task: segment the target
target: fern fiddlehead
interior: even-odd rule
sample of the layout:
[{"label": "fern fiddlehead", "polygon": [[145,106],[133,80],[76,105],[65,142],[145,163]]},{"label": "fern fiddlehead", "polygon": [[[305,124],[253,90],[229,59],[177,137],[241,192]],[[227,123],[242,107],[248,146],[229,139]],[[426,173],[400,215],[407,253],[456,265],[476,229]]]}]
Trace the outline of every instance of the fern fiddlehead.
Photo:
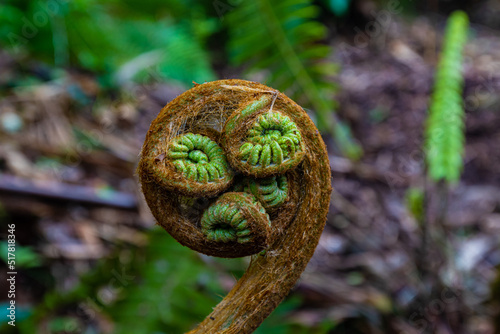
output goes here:
[{"label": "fern fiddlehead", "polygon": [[276,112],[270,112],[261,115],[248,132],[246,142],[240,147],[238,156],[241,160],[254,167],[263,168],[273,165],[279,166],[284,160],[296,158],[299,161],[294,155],[302,150],[300,132],[295,124],[288,117]]},{"label": "fern fiddlehead", "polygon": [[301,133],[294,121],[287,116],[278,111],[272,111],[273,105],[271,96],[265,95],[260,99],[237,110],[231,115],[226,123],[225,130],[225,144],[228,157],[232,166],[244,174],[256,177],[264,177],[284,173],[288,170],[297,166],[303,158],[305,151]]},{"label": "fern fiddlehead", "polygon": [[288,186],[287,175],[282,175],[274,176],[261,179],[246,178],[234,186],[234,191],[243,191],[252,194],[262,205],[268,212],[272,212],[283,204],[288,198]]},{"label": "fern fiddlehead", "polygon": [[229,168],[224,155],[223,151],[218,144],[209,138],[198,134],[188,133],[176,138],[172,143],[166,156],[170,158],[177,171],[182,173],[186,177],[191,180],[202,183],[213,182],[217,180],[222,179],[229,174]]},{"label": "fern fiddlehead", "polygon": [[[257,83],[239,80],[222,80],[198,85],[170,102],[152,123],[141,152],[138,173],[146,201],[159,224],[182,244],[207,255],[223,257],[237,257],[261,253],[265,249],[265,255],[255,255],[247,271],[225,298],[199,326],[190,333],[250,333],[260,324],[288,293],[299,277],[313,253],[325,223],[331,189],[329,164],[324,144],[316,128],[303,109],[283,94]],[[240,182],[231,188],[235,174]]]},{"label": "fern fiddlehead", "polygon": [[251,180],[249,182],[249,189],[252,194],[260,201],[266,210],[272,210],[279,207],[287,200],[288,194],[288,184],[287,180],[286,175],[281,175],[277,176],[271,177],[265,179]]},{"label": "fern fiddlehead", "polygon": [[[260,203],[251,195],[244,193],[225,193],[213,204],[205,211],[201,219],[201,229],[208,239],[218,242],[225,242],[235,241],[241,244],[245,244],[254,241],[256,236],[265,224],[271,225],[268,215]],[[255,227],[256,223],[260,229]]]}]

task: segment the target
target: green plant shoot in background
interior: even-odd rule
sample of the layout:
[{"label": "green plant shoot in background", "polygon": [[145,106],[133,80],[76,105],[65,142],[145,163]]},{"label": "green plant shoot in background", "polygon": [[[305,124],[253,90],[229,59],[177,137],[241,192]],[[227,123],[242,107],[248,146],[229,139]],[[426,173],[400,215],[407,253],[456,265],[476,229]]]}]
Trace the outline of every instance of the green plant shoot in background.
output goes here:
[{"label": "green plant shoot in background", "polygon": [[443,42],[443,46],[440,60],[435,77],[435,81],[427,123],[426,134],[426,155],[429,175],[433,181],[444,180],[448,182],[458,182],[463,165],[462,158],[464,150],[465,131],[464,126],[464,111],[462,95],[463,86],[462,65],[462,51],[467,40],[468,22],[467,16],[464,12],[458,11],[451,14],[448,20]]}]

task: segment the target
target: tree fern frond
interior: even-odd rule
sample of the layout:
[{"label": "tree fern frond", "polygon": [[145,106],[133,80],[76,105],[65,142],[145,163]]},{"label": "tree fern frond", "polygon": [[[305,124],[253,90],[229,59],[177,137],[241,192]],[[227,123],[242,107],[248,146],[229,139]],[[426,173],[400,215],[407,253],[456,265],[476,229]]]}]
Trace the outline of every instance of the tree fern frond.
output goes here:
[{"label": "tree fern frond", "polygon": [[230,29],[230,55],[233,62],[237,64],[248,64],[248,70],[268,70],[269,74],[266,83],[282,91],[300,103],[310,107],[316,112],[318,127],[331,133],[344,154],[354,159],[360,158],[361,149],[351,135],[348,127],[337,120],[334,113],[336,105],[333,96],[336,87],[334,83],[327,80],[326,76],[331,74],[336,67],[325,59],[331,52],[331,47],[318,43],[326,37],[326,28],[320,23],[313,20],[318,14],[318,7],[314,6],[310,0],[258,0],[250,2],[244,2],[228,15],[228,22]]},{"label": "tree fern frond", "polygon": [[443,180],[450,182],[456,182],[459,178],[463,166],[462,157],[464,149],[464,112],[462,96],[463,84],[463,77],[461,72],[462,62],[462,51],[467,39],[468,23],[468,17],[464,12],[456,11],[450,15],[446,28],[441,56],[436,75],[427,124],[426,133],[426,155],[430,176],[434,181]]}]

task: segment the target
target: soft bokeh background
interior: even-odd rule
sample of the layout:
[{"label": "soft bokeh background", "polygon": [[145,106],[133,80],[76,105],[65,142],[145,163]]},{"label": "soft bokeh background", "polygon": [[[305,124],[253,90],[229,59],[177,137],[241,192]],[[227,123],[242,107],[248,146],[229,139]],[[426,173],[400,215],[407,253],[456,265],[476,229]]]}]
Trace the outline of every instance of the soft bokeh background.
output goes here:
[{"label": "soft bokeh background", "polygon": [[[281,90],[305,107],[324,135],[330,154],[334,189],[327,226],[312,261],[293,292],[264,323],[256,333],[494,333],[499,311],[500,217],[500,8],[499,1],[471,0],[454,1],[290,0],[216,0],[212,1],[150,0],[4,0],[0,6],[0,195],[1,247],[0,330],[4,333],[183,333],[202,320],[241,276],[249,259],[224,260],[203,256],[177,244],[167,233],[157,228],[141,196],[133,173],[148,125],[166,103],[196,83],[230,77],[255,80]],[[445,190],[427,179],[423,150],[425,120],[446,19],[453,9],[466,10],[472,23],[464,60],[466,127],[464,165],[461,181]],[[16,328],[7,325],[7,224],[16,224]],[[426,197],[425,216],[422,220],[422,195]]]}]

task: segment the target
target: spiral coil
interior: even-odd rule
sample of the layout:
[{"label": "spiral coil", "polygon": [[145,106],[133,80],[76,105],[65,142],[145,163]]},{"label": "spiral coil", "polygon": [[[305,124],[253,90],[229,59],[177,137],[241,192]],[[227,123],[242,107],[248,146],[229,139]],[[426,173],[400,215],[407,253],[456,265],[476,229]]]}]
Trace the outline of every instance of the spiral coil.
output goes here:
[{"label": "spiral coil", "polygon": [[[261,84],[239,80],[224,80],[198,85],[178,97],[164,107],[156,119],[152,122],[144,143],[138,168],[138,173],[145,198],[154,216],[162,227],[183,245],[210,256],[235,257],[254,255],[247,271],[228,295],[192,333],[251,333],[288,293],[299,277],[313,253],[324,226],[329,205],[330,185],[330,170],[326,150],[318,131],[303,109],[283,94]],[[264,308],[261,299],[254,296],[267,296]]]},{"label": "spiral coil", "polygon": [[289,117],[285,116],[278,112],[270,112],[261,115],[248,132],[246,142],[239,148],[239,158],[252,166],[260,165],[264,168],[272,164],[276,165],[280,165],[284,160],[293,158],[295,154],[300,148],[301,137],[300,132],[294,122],[291,121]]},{"label": "spiral coil", "polygon": [[280,175],[262,179],[257,179],[249,180],[248,185],[248,189],[264,207],[267,210],[273,210],[281,206],[287,200],[288,194],[288,184],[286,175]]},{"label": "spiral coil", "polygon": [[[246,214],[241,208],[241,201],[236,200],[224,201],[229,193],[221,196],[218,201],[211,205],[203,214],[201,221],[201,226],[202,232],[206,235],[209,240],[226,243],[231,241],[235,241],[241,244],[245,244],[253,241],[255,232],[250,227],[249,220],[254,218],[250,215]],[[252,211],[253,215],[258,215],[259,219],[265,221],[270,227],[271,223],[269,217],[262,205],[251,195],[243,193],[233,193],[233,196],[246,197],[251,200],[250,204],[246,209]]]},{"label": "spiral coil", "polygon": [[262,205],[266,211],[273,212],[287,201],[289,188],[286,174],[281,175],[258,179],[250,178],[246,177],[236,182],[233,187],[233,191],[238,192],[245,192],[253,195]]},{"label": "spiral coil", "polygon": [[224,130],[227,157],[232,167],[247,176],[259,178],[281,174],[295,167],[303,160],[305,149],[301,133],[295,122],[288,116],[277,110],[272,110],[274,104],[268,95],[244,106],[229,117]]},{"label": "spiral coil", "polygon": [[167,156],[171,160],[177,171],[181,173],[188,179],[202,183],[213,182],[229,175],[229,168],[223,151],[218,144],[209,138],[199,134],[188,133],[178,137],[172,141]]}]

